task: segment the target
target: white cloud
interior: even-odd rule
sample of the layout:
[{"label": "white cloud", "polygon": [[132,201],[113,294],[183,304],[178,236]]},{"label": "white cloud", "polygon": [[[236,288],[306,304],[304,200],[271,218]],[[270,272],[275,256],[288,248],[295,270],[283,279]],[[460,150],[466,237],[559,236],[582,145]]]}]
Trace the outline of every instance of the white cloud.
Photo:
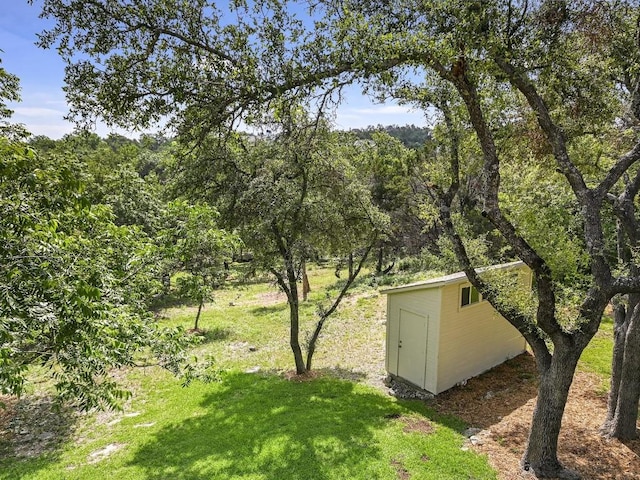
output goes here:
[{"label": "white cloud", "polygon": [[43,135],[52,139],[59,139],[73,131],[73,126],[67,122],[37,123],[29,123],[17,121],[15,123],[24,123],[29,132],[34,135]]},{"label": "white cloud", "polygon": [[49,108],[35,107],[23,107],[22,106],[14,108],[14,115],[17,117],[27,117],[31,118],[35,117],[37,118],[48,117],[57,117],[62,118],[66,112],[63,111]]},{"label": "white cloud", "polygon": [[355,107],[347,105],[338,108],[335,120],[336,126],[343,129],[362,128],[373,125],[405,125],[409,124],[422,125],[426,125],[426,120],[424,112],[416,109],[395,104],[371,104]]},{"label": "white cloud", "polygon": [[417,112],[415,109],[408,107],[397,105],[380,105],[364,108],[358,108],[350,109],[357,115],[412,115]]}]

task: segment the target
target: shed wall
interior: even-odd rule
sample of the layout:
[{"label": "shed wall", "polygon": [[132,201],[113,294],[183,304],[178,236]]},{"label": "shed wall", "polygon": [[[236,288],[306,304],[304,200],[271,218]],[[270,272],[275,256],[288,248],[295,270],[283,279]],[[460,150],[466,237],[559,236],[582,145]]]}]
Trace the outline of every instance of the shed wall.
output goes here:
[{"label": "shed wall", "polygon": [[[387,296],[387,309],[386,368],[388,372],[395,375],[402,376],[398,370],[400,330],[400,310],[411,312],[417,315],[424,317],[426,333],[426,362],[424,376],[424,383],[418,386],[432,392],[436,386],[437,378],[438,344],[440,316],[440,288],[402,292]],[[421,356],[416,352],[416,359]]]},{"label": "shed wall", "polygon": [[484,301],[463,307],[460,306],[461,288],[470,284],[465,282],[448,285],[442,288],[442,305],[440,317],[440,327],[437,381],[437,387],[432,392],[436,394],[452,387],[462,381],[475,376],[525,351],[526,347],[525,340],[518,331],[493,309],[489,302]]}]

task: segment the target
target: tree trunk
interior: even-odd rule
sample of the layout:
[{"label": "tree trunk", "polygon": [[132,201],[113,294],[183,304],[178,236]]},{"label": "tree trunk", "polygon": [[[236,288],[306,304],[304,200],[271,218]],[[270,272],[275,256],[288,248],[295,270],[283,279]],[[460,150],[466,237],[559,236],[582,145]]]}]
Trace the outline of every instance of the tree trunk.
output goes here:
[{"label": "tree trunk", "polygon": [[354,264],[353,254],[349,254],[349,277],[331,306],[328,310],[321,310],[319,319],[312,335],[309,340],[307,351],[307,358],[306,368],[309,372],[312,367],[312,361],[316,345],[324,324],[327,319],[335,312],[343,298],[359,274],[368,257],[373,246],[373,242],[365,251],[357,264]]},{"label": "tree trunk", "polygon": [[197,313],[195,320],[194,330],[198,330],[199,326],[199,320],[203,306],[204,302],[204,299],[200,299],[202,300],[200,301]]},{"label": "tree trunk", "polygon": [[299,341],[299,306],[297,296],[290,299],[289,303],[290,311],[290,346],[293,352],[296,369],[296,373],[299,375],[304,373],[307,371],[305,365],[302,352]]},{"label": "tree trunk", "polygon": [[384,249],[381,245],[378,249],[377,256],[376,269],[375,271],[376,275],[380,275],[382,273],[384,261]]},{"label": "tree trunk", "polygon": [[308,294],[311,290],[309,281],[306,268],[306,261],[303,260],[301,265],[302,275],[303,301],[305,301],[306,302],[308,298]]},{"label": "tree trunk", "polygon": [[306,367],[307,371],[311,371],[312,367],[312,361],[315,350],[316,344],[325,322],[328,316],[322,315],[318,321],[315,328],[314,332],[311,337],[308,345],[307,354],[307,358]]},{"label": "tree trunk", "polygon": [[620,313],[616,310],[614,335],[615,339],[612,369],[611,389],[609,397],[607,418],[603,427],[603,433],[607,436],[623,440],[631,440],[637,438],[638,403],[640,399],[640,351],[637,347],[640,343],[640,305],[634,297],[635,305],[631,314],[627,311],[623,317],[624,307],[620,306]]},{"label": "tree trunk", "polygon": [[558,438],[569,390],[580,353],[575,351],[575,347],[556,346],[556,350],[548,367],[542,369],[538,391],[538,396],[533,416],[527,447],[522,460],[523,469],[527,471],[533,471],[538,478],[579,479],[579,475],[564,469],[558,460],[557,455]]},{"label": "tree trunk", "polygon": [[170,291],[171,287],[171,277],[169,273],[163,272],[161,278],[163,289],[163,293],[167,295]]},{"label": "tree trunk", "polygon": [[296,373],[299,375],[305,373],[306,369],[299,340],[299,303],[297,285],[296,273],[294,268],[292,262],[286,262],[287,278],[289,287],[286,291],[290,310],[290,346],[292,350],[296,367]]},{"label": "tree trunk", "polygon": [[614,306],[614,344],[612,358],[612,365],[608,403],[607,415],[604,423],[602,427],[602,433],[605,435],[610,435],[611,429],[611,424],[616,412],[622,372],[624,356],[624,347],[628,323],[628,310],[622,302]]}]

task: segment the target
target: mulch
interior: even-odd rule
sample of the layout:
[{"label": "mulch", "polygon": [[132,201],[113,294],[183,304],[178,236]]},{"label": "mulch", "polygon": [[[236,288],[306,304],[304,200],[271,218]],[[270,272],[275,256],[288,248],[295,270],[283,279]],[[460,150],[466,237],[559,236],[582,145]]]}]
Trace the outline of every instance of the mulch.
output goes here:
[{"label": "mulch", "polygon": [[[501,480],[532,479],[531,475],[521,471],[519,464],[524,451],[537,393],[535,360],[530,354],[524,354],[480,376],[469,380],[465,385],[454,388],[435,397],[431,402],[438,411],[454,415],[464,420],[472,427],[483,429],[479,436],[483,440],[470,448],[487,455],[489,462],[498,472]],[[601,378],[594,374],[578,371],[573,382],[565,412],[559,443],[558,457],[564,466],[579,473],[586,480],[640,480],[640,440],[624,443],[602,437],[598,431],[605,417],[607,399]]]}]

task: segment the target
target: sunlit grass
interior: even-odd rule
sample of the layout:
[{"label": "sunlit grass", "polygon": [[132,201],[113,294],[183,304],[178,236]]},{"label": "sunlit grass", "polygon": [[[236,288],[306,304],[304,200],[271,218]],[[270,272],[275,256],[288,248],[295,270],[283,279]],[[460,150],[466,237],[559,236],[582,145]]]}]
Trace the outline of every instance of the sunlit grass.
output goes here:
[{"label": "sunlit grass", "polygon": [[[363,479],[396,479],[400,468],[413,478],[427,479],[496,479],[483,457],[461,450],[463,438],[459,431],[465,426],[455,419],[439,416],[419,402],[398,402],[370,387],[328,377],[302,382],[289,381],[271,374],[226,373],[220,383],[181,388],[166,374],[153,369],[131,375],[138,391],[135,399],[125,413],[87,421],[61,451],[34,460],[18,461],[7,459],[0,461],[0,478],[7,479],[185,479]],[[432,430],[426,433],[405,431],[408,421],[416,417],[432,424]],[[111,450],[110,454],[99,454]]]},{"label": "sunlit grass", "polygon": [[[267,480],[300,479],[320,480],[413,478],[426,480],[496,479],[485,458],[463,449],[462,421],[440,416],[419,402],[399,402],[375,388],[335,377],[360,378],[358,366],[370,367],[368,360],[384,354],[384,302],[369,278],[360,282],[327,324],[317,350],[315,366],[323,374],[303,382],[287,380],[284,372],[293,370],[293,360],[288,343],[289,323],[287,301],[272,283],[229,285],[218,291],[214,302],[206,306],[199,324],[204,331],[204,342],[193,352],[198,355],[212,354],[223,373],[219,382],[181,387],[179,381],[157,368],[137,369],[125,377],[135,395],[122,414],[85,415],[59,450],[31,459],[0,458],[0,479],[128,479],[254,479]],[[310,266],[311,300],[302,304],[302,340],[314,324],[316,307],[336,294],[334,269]],[[160,323],[192,328],[196,308],[181,307],[163,311]],[[433,427],[426,432],[407,431],[407,423],[417,418]]]},{"label": "sunlit grass", "polygon": [[580,363],[581,368],[598,374],[608,380],[611,374],[611,366],[613,347],[613,321],[608,317],[604,317],[601,324],[600,329],[586,348],[581,356]]}]

